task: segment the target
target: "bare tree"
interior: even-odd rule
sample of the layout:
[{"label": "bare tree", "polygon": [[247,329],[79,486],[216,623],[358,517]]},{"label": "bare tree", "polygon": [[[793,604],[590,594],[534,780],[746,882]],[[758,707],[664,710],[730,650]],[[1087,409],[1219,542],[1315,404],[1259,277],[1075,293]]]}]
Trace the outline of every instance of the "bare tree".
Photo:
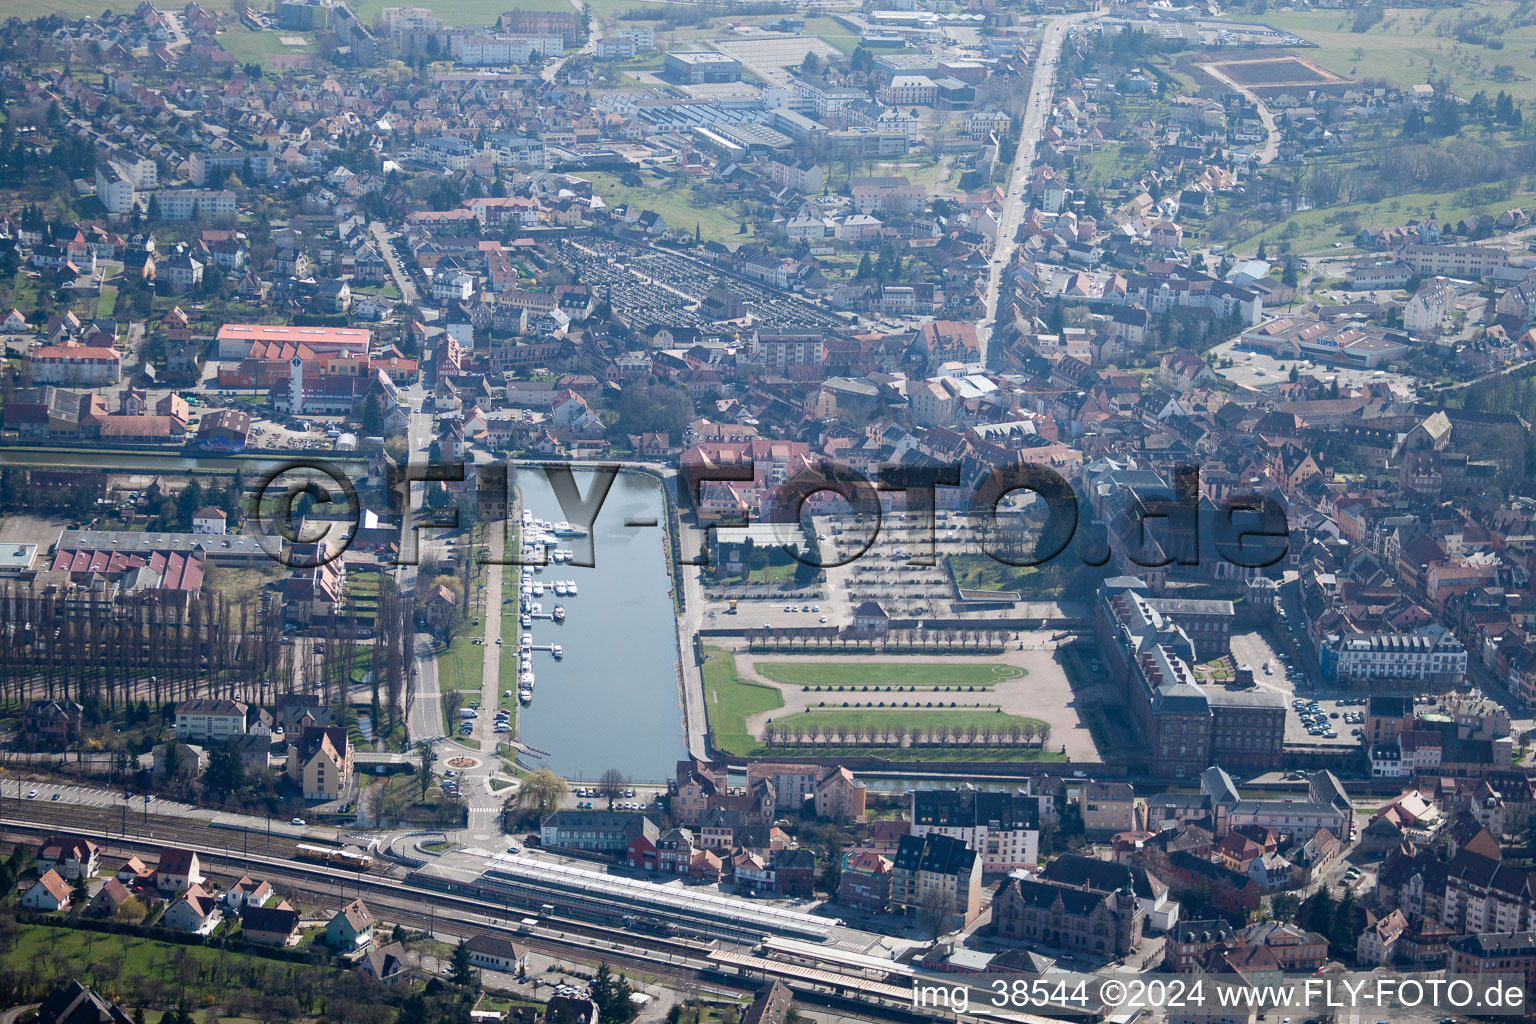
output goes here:
[{"label": "bare tree", "polygon": [[626,781],[622,773],[616,768],[609,768],[603,772],[599,778],[597,787],[599,794],[607,799],[610,811],[615,801],[624,795]]},{"label": "bare tree", "polygon": [[450,729],[455,727],[459,712],[464,707],[465,701],[464,691],[458,690],[446,690],[443,695],[443,704]]},{"label": "bare tree", "polygon": [[923,925],[933,937],[937,938],[942,932],[951,912],[951,908],[943,893],[935,887],[922,894],[918,906],[919,916]]}]

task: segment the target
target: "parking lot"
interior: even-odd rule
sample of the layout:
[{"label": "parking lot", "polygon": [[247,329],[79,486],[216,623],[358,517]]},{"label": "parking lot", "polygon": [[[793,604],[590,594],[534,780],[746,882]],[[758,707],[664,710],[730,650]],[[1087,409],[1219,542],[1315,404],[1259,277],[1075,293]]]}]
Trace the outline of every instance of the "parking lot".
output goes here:
[{"label": "parking lot", "polygon": [[584,238],[579,244],[566,240],[557,251],[557,258],[590,286],[602,285],[615,313],[626,319],[681,327],[705,325],[707,319],[697,306],[717,283],[724,281],[742,301],[744,314],[763,321],[818,327],[840,326],[844,321],[818,305],[720,272],[704,263],[679,254],[611,238]]},{"label": "parking lot", "polygon": [[1356,713],[1363,715],[1365,699],[1352,697],[1322,698],[1315,695],[1314,680],[1307,679],[1304,668],[1294,663],[1265,630],[1232,634],[1230,642],[1232,660],[1238,665],[1251,667],[1256,685],[1283,695],[1288,705],[1284,743],[1312,745],[1323,744],[1356,745],[1360,737],[1353,733],[1364,722],[1353,720]]},{"label": "parking lot", "polygon": [[1358,745],[1363,728],[1366,698],[1362,697],[1331,699],[1293,698],[1286,720],[1285,742],[1300,744],[1337,743],[1344,745]]},{"label": "parking lot", "polygon": [[[1263,353],[1249,351],[1239,347],[1239,341],[1235,339],[1217,346],[1210,352],[1217,364],[1216,373],[1234,383],[1256,388],[1274,387],[1289,380],[1290,367],[1295,366],[1299,373],[1308,373],[1325,382],[1336,380],[1341,387],[1388,383],[1408,394],[1414,393],[1417,384],[1412,378],[1379,369],[1361,369],[1309,364],[1291,359],[1277,359]],[[1226,357],[1234,361],[1231,367],[1223,367],[1218,364]]]}]

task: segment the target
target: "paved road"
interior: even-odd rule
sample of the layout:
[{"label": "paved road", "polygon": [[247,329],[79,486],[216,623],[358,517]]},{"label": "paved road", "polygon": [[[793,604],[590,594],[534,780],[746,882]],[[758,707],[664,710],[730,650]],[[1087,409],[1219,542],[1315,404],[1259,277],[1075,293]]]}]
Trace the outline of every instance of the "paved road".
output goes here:
[{"label": "paved road", "polygon": [[[427,634],[417,636],[415,663],[416,676],[408,698],[408,730],[411,741],[440,736],[443,732],[440,711],[440,694],[435,656]],[[433,419],[420,408],[426,393],[416,394],[412,388],[405,394],[411,410],[407,430],[408,460],[423,464],[427,461],[426,453],[431,444]],[[421,507],[425,496],[425,484],[412,483],[410,496],[402,515],[402,531],[400,549],[402,556],[415,550],[418,560],[425,557],[431,541],[415,533],[414,509]],[[397,585],[402,594],[412,594],[419,573],[417,564],[403,564],[396,571]]]},{"label": "paved road", "polygon": [[370,224],[370,231],[375,239],[381,255],[385,260],[404,302],[414,305],[418,297],[417,290],[410,278],[393,254],[385,223],[375,221]]},{"label": "paved road", "polygon": [[[560,59],[549,65],[540,72],[541,78],[546,82],[553,83],[560,69],[575,55],[595,55],[596,45],[602,34],[602,27],[599,18],[591,18],[588,38],[580,50],[564,54]],[[579,15],[586,10],[585,0],[570,0],[572,6]]]},{"label": "paved road", "polygon": [[417,634],[415,667],[417,672],[413,696],[410,702],[407,720],[408,733],[412,743],[441,736],[443,732],[441,713],[441,694],[438,677],[438,663],[432,650],[430,638],[425,634]]},{"label": "paved road", "polygon": [[1205,72],[1241,94],[1256,106],[1266,131],[1266,141],[1258,156],[1259,163],[1267,164],[1276,159],[1280,135],[1273,114],[1256,93],[1231,78],[1215,64],[1205,64],[1200,67]]},{"label": "paved road", "polygon": [[1053,19],[1047,24],[1032,77],[1030,93],[1001,215],[998,238],[988,276],[983,315],[977,325],[981,362],[986,365],[992,326],[996,317],[1003,269],[1009,264],[1016,246],[1014,236],[1027,208],[1024,195],[1038,144],[1052,100],[1055,84],[1055,71],[1062,43],[1069,29],[1088,15],[1076,14]]},{"label": "paved road", "polygon": [[[708,760],[707,725],[702,677],[695,659],[694,639],[705,623],[706,615],[713,620],[722,606],[717,604],[712,611],[706,604],[701,579],[701,568],[685,567],[682,574],[684,581],[684,610],[678,617],[678,632],[682,681],[684,738],[690,757]],[[695,559],[699,556],[702,531],[690,529],[685,522],[681,532],[681,544],[684,559]]]},{"label": "paved road", "polygon": [[480,717],[475,719],[474,738],[481,744],[479,766],[461,772],[460,788],[468,805],[468,827],[460,840],[481,847],[500,833],[498,819],[502,799],[490,786],[490,779],[499,767],[495,754],[499,735],[494,732],[495,712],[500,700],[500,656],[516,657],[515,652],[497,645],[501,637],[504,537],[502,530],[490,529],[488,574],[482,615],[485,622]]}]

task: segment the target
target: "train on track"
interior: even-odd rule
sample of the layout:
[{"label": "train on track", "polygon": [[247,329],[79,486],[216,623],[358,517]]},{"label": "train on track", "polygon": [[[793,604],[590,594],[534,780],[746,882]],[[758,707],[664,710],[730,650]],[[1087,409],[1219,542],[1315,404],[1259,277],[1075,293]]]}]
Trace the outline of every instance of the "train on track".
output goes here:
[{"label": "train on track", "polygon": [[350,849],[302,844],[295,847],[297,857],[304,860],[329,864],[354,870],[365,871],[372,869],[374,859],[370,854]]}]

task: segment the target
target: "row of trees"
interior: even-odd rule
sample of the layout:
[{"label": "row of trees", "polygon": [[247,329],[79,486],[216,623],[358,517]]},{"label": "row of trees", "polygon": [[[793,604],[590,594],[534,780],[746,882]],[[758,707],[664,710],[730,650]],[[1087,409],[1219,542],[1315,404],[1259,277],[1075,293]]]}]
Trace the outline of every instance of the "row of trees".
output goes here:
[{"label": "row of trees", "polygon": [[44,593],[9,583],[0,595],[0,700],[21,701],[42,697],[101,703],[115,709],[129,699],[147,699],[156,704],[199,697],[250,697],[292,677],[292,650],[282,644],[281,612],[276,602],[258,604],[246,594],[237,606],[207,590],[185,601],[161,601],[154,592],[115,599],[103,592]]},{"label": "row of trees", "polygon": [[279,694],[305,685],[326,704],[346,703],[357,667],[368,665],[375,727],[386,736],[399,728],[410,693],[414,637],[410,602],[396,591],[392,578],[382,576],[374,619],[378,640],[363,653],[348,613],[312,628],[314,644],[285,643],[281,602],[247,591],[235,603],[207,589],[186,601],[161,602],[153,593],[115,599],[101,592],[43,593],[9,583],[0,594],[0,701],[23,703],[40,698],[74,700],[86,709],[85,733],[137,701],[159,706],[193,698],[223,697],[270,705]]},{"label": "row of trees", "polygon": [[857,649],[863,647],[879,650],[890,648],[924,647],[933,648],[940,646],[951,649],[958,643],[961,647],[998,649],[1006,643],[1009,633],[1005,630],[918,629],[898,628],[880,634],[845,631],[832,637],[811,627],[783,627],[781,628],[748,630],[746,636],[751,646],[776,645],[792,647],[797,640],[802,648],[832,648],[847,649],[850,643]]},{"label": "row of trees", "polygon": [[832,746],[908,747],[927,746],[1015,747],[1033,745],[1037,739],[1042,750],[1050,734],[1050,725],[1029,721],[994,726],[990,723],[973,723],[952,726],[910,727],[903,723],[878,724],[858,721],[842,722],[828,728],[793,722],[785,725],[769,722],[763,726],[763,742],[770,747]]}]

